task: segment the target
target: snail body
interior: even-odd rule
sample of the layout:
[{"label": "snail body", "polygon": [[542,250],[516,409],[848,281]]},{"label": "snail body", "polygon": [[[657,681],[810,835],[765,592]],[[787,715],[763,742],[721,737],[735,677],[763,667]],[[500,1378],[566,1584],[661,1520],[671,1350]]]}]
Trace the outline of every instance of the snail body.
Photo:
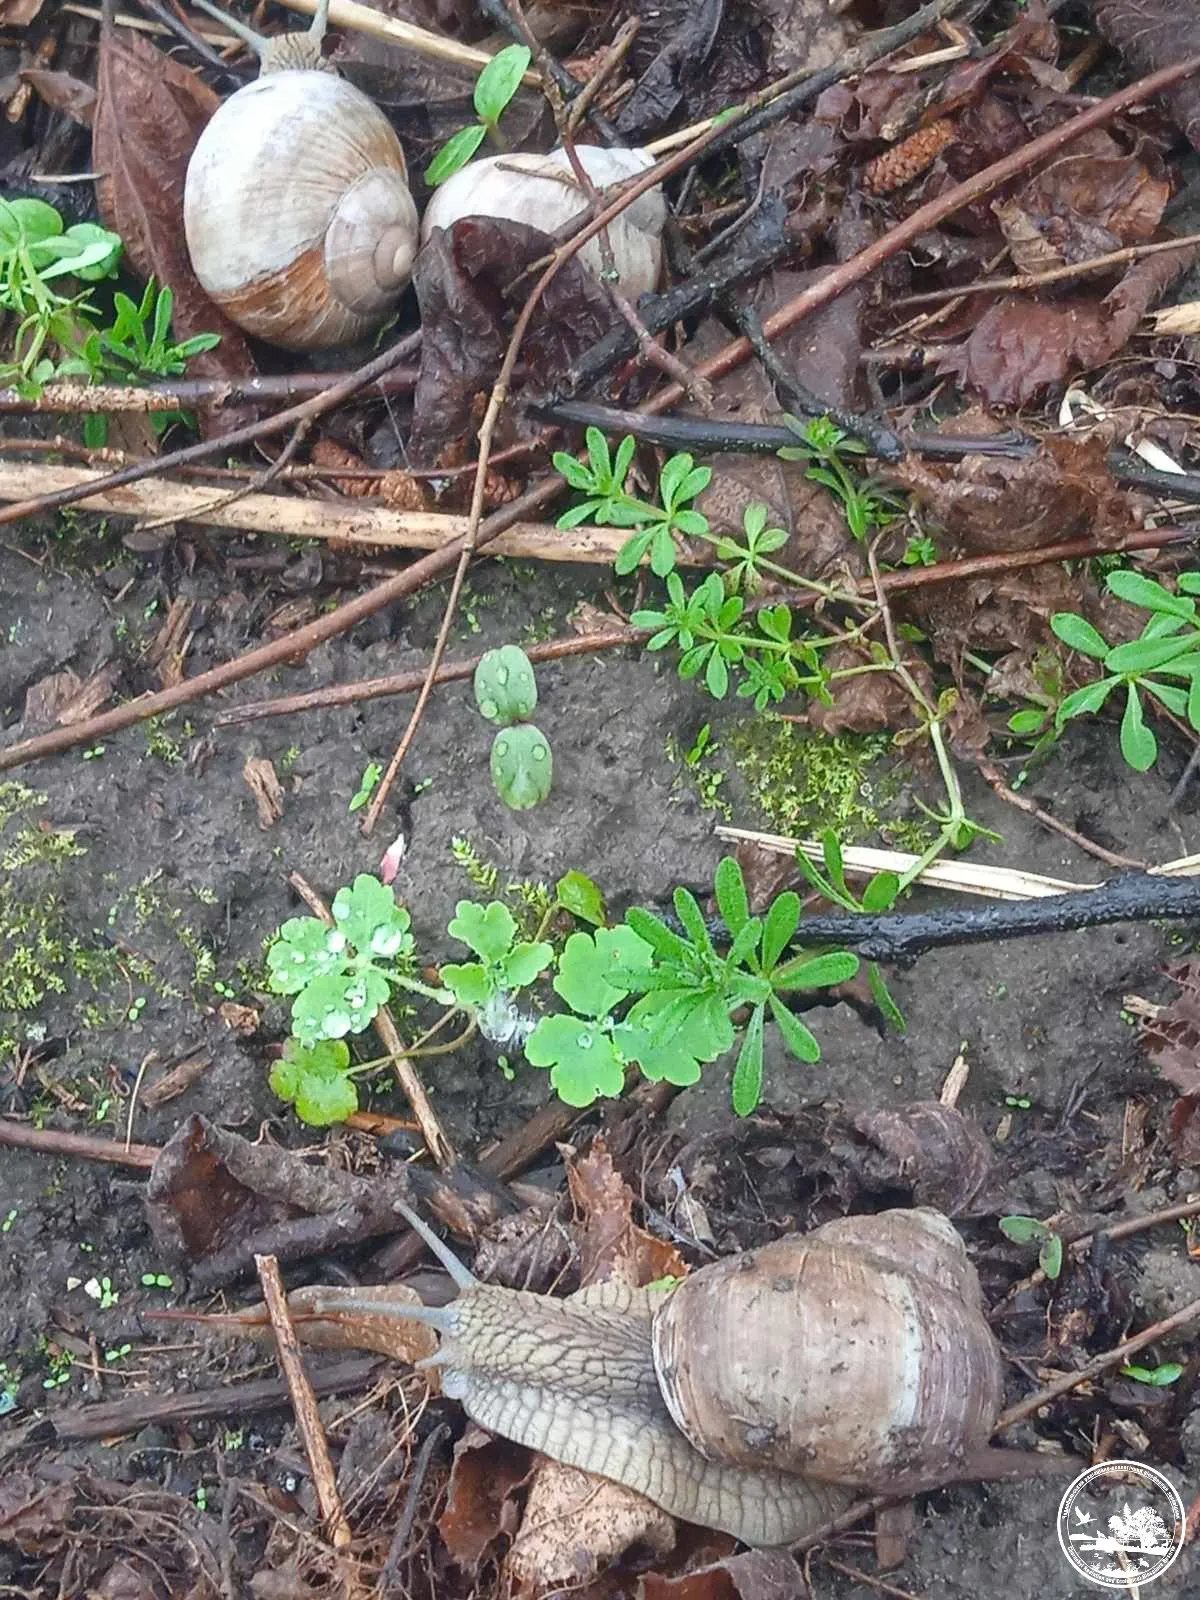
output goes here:
[{"label": "snail body", "polygon": [[[938,1213],[918,1210],[847,1219],[702,1268],[668,1294],[606,1282],[562,1300],[479,1283],[417,1219],[410,1219],[454,1274],[460,1292],[450,1306],[414,1313],[441,1331],[440,1352],[420,1365],[440,1368],[443,1388],[479,1425],[555,1459],[621,1483],[681,1519],[727,1532],[752,1546],[792,1542],[836,1516],[859,1491],[929,1488],[979,1468],[1003,1394],[1000,1351],[984,1317],[978,1281],[956,1230]],[[332,1292],[322,1303],[330,1311],[351,1309]],[[358,1299],[358,1309],[385,1309]]]},{"label": "snail body", "polygon": [[[422,240],[427,241],[436,228],[448,228],[465,217],[476,216],[519,222],[552,235],[587,209],[587,199],[577,181],[565,151],[559,149],[546,154],[505,154],[471,162],[438,186],[422,220]],[[638,198],[608,225],[607,231],[620,292],[632,300],[656,287],[662,268],[662,235],[667,213],[661,189],[656,187]],[[597,190],[635,177],[655,164],[652,155],[641,149],[610,149],[582,144],[575,147],[581,166]],[[598,276],[606,269],[599,238],[584,244],[579,257]]]},{"label": "snail body", "polygon": [[319,45],[324,26],[324,7],[309,33],[268,41],[249,35],[264,60],[259,78],[233,94],[210,119],[192,154],[185,183],[184,224],[191,264],[202,287],[238,326],[263,339],[293,349],[324,349],[360,338],[381,321],[403,292],[419,242],[419,226],[402,147],[388,120],[370,99],[321,63]]}]

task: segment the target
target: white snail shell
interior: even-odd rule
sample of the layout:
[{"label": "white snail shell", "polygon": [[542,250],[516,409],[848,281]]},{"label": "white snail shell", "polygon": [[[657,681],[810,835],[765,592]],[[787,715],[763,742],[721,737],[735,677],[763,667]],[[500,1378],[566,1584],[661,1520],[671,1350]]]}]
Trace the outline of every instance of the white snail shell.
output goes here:
[{"label": "white snail shell", "polygon": [[365,95],[334,73],[312,70],[273,71],[239,90],[216,112],[199,139],[187,171],[184,202],[185,232],[193,268],[202,287],[236,324],[257,337],[292,349],[319,349],[352,342],[380,322],[404,291],[418,244],[418,222],[400,142],[387,119]]},{"label": "white snail shell", "polygon": [[[427,241],[436,228],[447,228],[467,216],[491,217],[526,224],[551,235],[586,209],[587,201],[578,185],[565,152],[561,149],[545,154],[504,154],[470,163],[437,188],[422,220],[422,242]],[[640,196],[607,227],[620,291],[630,300],[656,288],[662,265],[662,233],[667,213],[661,188],[657,187]],[[584,170],[598,190],[634,177],[655,164],[647,150],[605,148],[580,144],[575,149]],[[584,244],[579,257],[598,276],[603,270],[603,256],[598,238]]]}]

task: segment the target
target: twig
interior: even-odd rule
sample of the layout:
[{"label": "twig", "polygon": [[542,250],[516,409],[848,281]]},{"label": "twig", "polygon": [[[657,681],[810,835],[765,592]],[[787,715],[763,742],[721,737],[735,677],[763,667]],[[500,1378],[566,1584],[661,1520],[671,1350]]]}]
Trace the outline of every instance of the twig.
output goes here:
[{"label": "twig", "polygon": [[[941,225],[949,216],[980,199],[1072,143],[1076,138],[1192,75],[1200,66],[1200,55],[1194,55],[1143,78],[1109,96],[921,206],[856,255],[834,267],[766,319],[762,328],[768,341],[778,337],[855,286],[923,234]],[[751,342],[743,337],[729,343],[696,368],[700,375],[714,380],[735,370],[753,354]],[[657,412],[671,410],[685,395],[677,384],[654,396],[646,408]]]},{"label": "twig", "polygon": [[1077,1371],[1060,1378],[1003,1412],[997,1420],[994,1431],[1002,1431],[1030,1417],[1043,1407],[1110,1369],[1124,1365],[1129,1358],[1154,1343],[1200,1320],[1200,1298],[1169,1317],[1158,1322],[1089,1362]]},{"label": "twig", "polygon": [[277,1341],[279,1362],[290,1391],[295,1417],[308,1457],[321,1516],[333,1547],[339,1551],[347,1548],[353,1536],[342,1507],[328,1445],[318,1412],[316,1398],[304,1368],[290,1315],[278,1262],[273,1256],[256,1255],[255,1260],[266,1307]]},{"label": "twig", "polygon": [[1150,256],[1200,245],[1200,232],[1167,240],[1128,247],[1080,262],[1066,265],[1035,274],[1020,274],[968,283],[951,288],[903,296],[889,303],[889,310],[899,310],[921,305],[939,304],[956,298],[986,293],[1034,291],[1058,283],[1125,265]]},{"label": "twig", "polygon": [[67,1156],[146,1170],[151,1168],[159,1153],[158,1147],[114,1141],[91,1135],[48,1129],[38,1129],[6,1117],[0,1117],[0,1146],[26,1149],[46,1154]]},{"label": "twig", "polygon": [[[324,501],[289,495],[247,492],[235,503],[213,498],[212,487],[159,478],[86,497],[84,507],[116,516],[183,521],[291,540],[299,538],[336,542],[359,549],[438,550],[463,537],[469,525],[465,516],[423,511],[406,512],[363,500]],[[586,526],[565,532],[548,523],[520,521],[496,538],[491,553],[524,559],[611,564],[629,530]],[[52,495],[64,484],[86,483],[91,475],[87,468],[0,460],[0,501],[33,493]],[[683,565],[707,564],[708,552],[680,552]]]},{"label": "twig", "polygon": [[[306,420],[297,424],[283,448],[273,460],[249,479],[223,495],[202,501],[196,512],[199,519],[226,511],[243,501],[252,493],[266,489],[293,460],[313,425]],[[142,533],[173,524],[173,516],[161,516],[138,524]]]},{"label": "twig", "polygon": [[[190,1393],[134,1394],[116,1402],[55,1411],[52,1426],[59,1441],[83,1441],[109,1438],[138,1431],[148,1426],[213,1418],[243,1417],[288,1404],[288,1386],[276,1378],[243,1384],[227,1383]],[[312,1388],[322,1397],[367,1388],[388,1365],[375,1356],[361,1357],[317,1370],[311,1377]]]},{"label": "twig", "polygon": [[412,1469],[404,1509],[390,1544],[388,1554],[378,1580],[377,1592],[381,1600],[386,1600],[401,1590],[400,1565],[406,1552],[422,1490],[435,1452],[450,1432],[448,1423],[440,1422],[431,1431],[421,1446]]},{"label": "twig", "polygon": [[[85,385],[77,383],[49,383],[33,398],[14,388],[0,388],[0,412],[78,414],[186,410],[202,402],[218,409],[225,407],[236,408],[255,402],[299,399],[322,393],[347,381],[353,374],[338,372],[259,376],[244,378],[185,378],[133,385]],[[381,396],[408,393],[416,386],[416,368],[399,368],[375,381],[375,389]]]},{"label": "twig", "polygon": [[866,959],[883,962],[907,962],[932,949],[1080,930],[1119,922],[1200,917],[1200,881],[1130,873],[1097,888],[1020,902],[1004,902],[978,908],[952,908],[928,912],[814,916],[802,920],[797,938],[803,945],[829,944],[856,951]]},{"label": "twig", "polygon": [[835,1559],[826,1553],[821,1553],[820,1560],[832,1570],[850,1578],[856,1583],[869,1587],[896,1600],[919,1600],[912,1593]]},{"label": "twig", "polygon": [[[404,1045],[389,1008],[384,1004],[375,1015],[374,1025],[386,1051],[391,1058],[397,1080],[408,1101],[419,1126],[427,1150],[439,1167],[444,1170],[454,1166],[455,1155],[415,1067],[406,1055]],[[334,927],[333,917],[322,898],[299,872],[292,872],[287,880],[318,918],[328,927]]]},{"label": "twig", "polygon": [[[211,438],[93,480],[92,492],[108,491],[149,477],[166,475],[172,468],[224,454],[236,447],[282,432],[300,422],[313,419],[340,405],[345,399],[376,382],[413,354],[420,342],[419,332],[405,338],[345,378],[298,404],[222,435]],[[88,489],[77,487],[0,509],[0,525],[41,515],[87,497]]]},{"label": "twig", "polygon": [[577,128],[598,94],[610,77],[622,64],[641,28],[641,18],[634,16],[627,19],[617,31],[588,80],[574,97],[569,99],[568,129],[573,133]]},{"label": "twig", "polygon": [[[329,22],[332,27],[359,32],[428,58],[462,66],[477,74],[493,58],[490,52],[460,43],[412,24],[387,15],[380,10],[353,0],[331,0]],[[280,0],[287,8],[311,17],[315,12],[318,0]],[[537,82],[530,74],[525,81]]]},{"label": "twig", "polygon": [[1145,870],[1147,865],[1145,861],[1117,854],[1087,838],[1035,804],[1032,800],[1011,788],[992,762],[980,758],[976,763],[977,770],[998,796],[1053,831],[1068,839],[1080,849],[1113,867]]}]

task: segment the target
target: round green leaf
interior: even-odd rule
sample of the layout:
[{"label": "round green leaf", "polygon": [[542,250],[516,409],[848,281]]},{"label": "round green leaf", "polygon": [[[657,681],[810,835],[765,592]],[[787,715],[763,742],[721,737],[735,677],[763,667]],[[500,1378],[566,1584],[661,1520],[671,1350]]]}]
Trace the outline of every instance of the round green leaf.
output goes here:
[{"label": "round green leaf", "polygon": [[514,727],[502,729],[496,736],[491,753],[491,771],[496,790],[505,804],[516,810],[530,809],[545,799],[550,792],[552,780],[552,757],[549,744],[540,730],[530,723],[523,723]]},{"label": "round green leaf", "polygon": [[534,670],[525,652],[514,644],[485,652],[481,658],[474,675],[474,691],[478,707],[485,718],[502,726],[526,721],[532,715],[537,703],[537,691]]}]

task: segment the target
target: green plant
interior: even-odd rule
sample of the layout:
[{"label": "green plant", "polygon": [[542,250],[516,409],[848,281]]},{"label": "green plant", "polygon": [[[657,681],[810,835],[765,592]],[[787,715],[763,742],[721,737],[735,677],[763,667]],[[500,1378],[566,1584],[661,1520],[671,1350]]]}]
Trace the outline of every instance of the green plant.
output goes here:
[{"label": "green plant", "polygon": [[1185,1369],[1181,1363],[1169,1362],[1150,1368],[1139,1365],[1125,1365],[1120,1368],[1121,1374],[1138,1382],[1154,1387],[1167,1387],[1175,1383],[1183,1373]]},{"label": "green plant", "polygon": [[368,803],[382,775],[382,765],[371,761],[364,769],[357,789],[348,806],[348,812],[352,814],[361,809]]},{"label": "green plant", "polygon": [[628,492],[626,485],[637,445],[631,435],[623,438],[613,458],[604,435],[595,426],[586,429],[587,460],[556,451],[552,463],[569,485],[587,498],[561,515],[556,525],[567,530],[589,520],[601,525],[637,528],[618,553],[613,566],[619,575],[629,574],[649,555],[651,570],[663,578],[676,567],[675,535],[706,537],[709,532],[708,519],[688,504],[707,488],[712,476],[710,467],[696,467],[690,453],[672,455],[661,469],[658,487],[659,503],[649,502]]},{"label": "green plant", "polygon": [[325,1126],[344,1121],[358,1109],[358,1092],[352,1079],[349,1048],[342,1039],[323,1039],[311,1044],[304,1044],[296,1037],[285,1042],[282,1058],[272,1066],[269,1076],[270,1088],[286,1103],[292,1104],[301,1120],[311,1126]]},{"label": "green plant", "polygon": [[800,441],[798,445],[781,447],[777,454],[782,460],[808,463],[807,478],[823,485],[841,502],[851,534],[858,540],[865,541],[872,530],[885,528],[897,519],[902,503],[898,497],[882,488],[878,479],[871,477],[856,480],[843,459],[844,455],[865,455],[866,447],[840,429],[827,417],[802,420],[786,414],[782,420]]},{"label": "green plant", "polygon": [[293,996],[292,1025],[296,1038],[307,1047],[365,1030],[395,985],[440,1001],[446,998],[445,991],[436,990],[412,977],[414,944],[408,912],[398,904],[391,889],[369,874],[359,874],[352,885],[339,890],[332,904],[333,928],[313,916],[287,920],[267,951],[268,983],[274,993]]},{"label": "green plant", "polygon": [[1040,1269],[1049,1280],[1057,1280],[1062,1270],[1064,1255],[1064,1243],[1062,1237],[1046,1224],[1033,1217],[1022,1215],[1009,1215],[1000,1219],[999,1226],[1002,1233],[1014,1243],[1022,1244],[1037,1243],[1039,1247],[1038,1261]]},{"label": "green plant", "polygon": [[99,1278],[91,1277],[83,1285],[84,1292],[97,1303],[100,1310],[111,1310],[119,1301],[119,1294],[113,1287],[111,1277],[105,1276]]},{"label": "green plant", "polygon": [[[736,1113],[748,1116],[761,1099],[764,1025],[769,1013],[790,1052],[805,1062],[820,1059],[819,1043],[782,997],[846,981],[858,971],[858,958],[846,951],[787,954],[800,922],[800,897],[788,891],[776,898],[764,918],[751,917],[741,869],[732,856],[721,861],[715,877],[716,900],[732,942],[724,954],[717,952],[695,897],[683,887],[675,890],[674,903],[682,934],[645,909],[631,907],[621,928],[571,936],[559,959],[554,988],[573,1013],[542,1019],[526,1043],[526,1057],[535,1065],[549,1067],[554,1088],[568,1103],[585,1105],[600,1094],[618,1092],[626,1064],[636,1063],[647,1078],[685,1084],[697,1081],[701,1066],[728,1052],[741,1033],[742,1043],[734,1071],[732,1098]],[[613,1009],[633,996],[638,996],[618,1023]]]},{"label": "green plant", "polygon": [[[821,840],[824,872],[820,871],[802,849],[796,852],[797,865],[810,884],[828,901],[852,913],[867,914],[884,912],[893,908],[901,890],[901,876],[891,871],[878,872],[868,881],[860,898],[855,897],[846,882],[843,853],[837,835],[831,830],[824,830]],[[905,1032],[906,1024],[877,963],[867,963],[868,979],[873,996],[881,1012],[898,1031]]]},{"label": "green plant", "polygon": [[435,188],[469,162],[488,135],[502,148],[506,147],[498,126],[503,113],[513,99],[530,64],[532,54],[526,46],[514,44],[500,50],[482,70],[476,82],[473,99],[478,121],[459,130],[438,150],[425,171],[426,182]]},{"label": "green plant", "polygon": [[532,808],[547,797],[552,785],[553,764],[550,746],[542,732],[528,720],[537,704],[536,679],[527,655],[513,644],[483,654],[475,672],[474,689],[477,705],[485,718],[499,725],[490,756],[490,768],[494,786],[503,802],[516,811]]},{"label": "green plant", "polygon": [[521,1041],[529,1031],[513,1000],[513,992],[529,987],[552,962],[553,946],[543,941],[519,941],[516,921],[504,903],[494,901],[486,906],[459,900],[454,918],[447,927],[451,936],[468,946],[480,959],[475,962],[442,965],[439,977],[461,1007],[475,1015],[480,1031],[486,1038],[503,1045]]},{"label": "green plant", "polygon": [[1056,636],[1069,647],[1101,663],[1103,676],[1066,696],[1056,710],[1057,728],[1076,717],[1101,710],[1114,690],[1124,685],[1125,701],[1120,730],[1120,749],[1127,764],[1138,772],[1149,770],[1158,756],[1158,741],[1146,721],[1142,695],[1149,695],[1200,732],[1200,628],[1194,596],[1200,595],[1200,571],[1178,575],[1179,594],[1140,574],[1124,569],[1110,572],[1105,579],[1108,590],[1117,597],[1150,613],[1138,639],[1112,647],[1094,626],[1074,612],[1055,613],[1050,622]]}]

